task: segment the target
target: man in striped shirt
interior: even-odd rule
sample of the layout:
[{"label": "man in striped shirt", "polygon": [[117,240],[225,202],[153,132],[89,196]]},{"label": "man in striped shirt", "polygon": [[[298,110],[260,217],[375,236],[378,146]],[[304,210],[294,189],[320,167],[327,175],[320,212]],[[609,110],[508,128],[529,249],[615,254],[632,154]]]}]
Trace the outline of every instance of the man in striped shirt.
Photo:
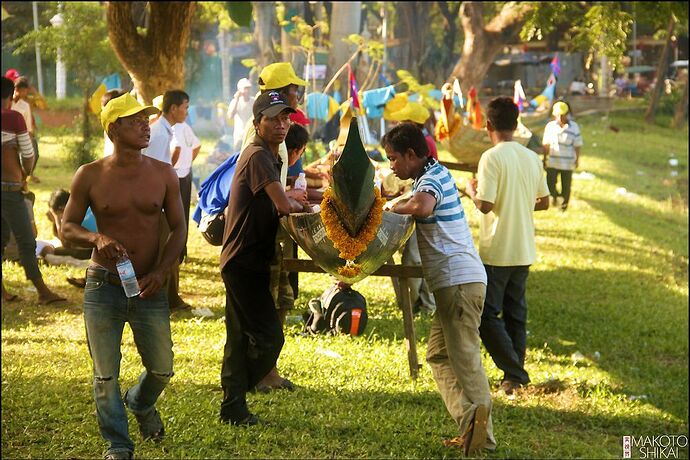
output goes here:
[{"label": "man in striped shirt", "polygon": [[479,328],[486,290],[486,273],[474,245],[455,182],[449,171],[436,160],[428,156],[428,148],[422,131],[413,123],[403,123],[390,130],[382,140],[391,168],[400,179],[414,179],[413,194],[409,200],[399,202],[392,208],[393,212],[412,215],[415,219],[416,229],[424,276],[435,297],[437,308],[432,323],[428,344],[427,359],[446,407],[459,428],[461,435],[443,442],[447,446],[462,446],[465,455],[475,454],[483,448],[495,450],[496,442],[492,432],[490,391],[487,378],[481,362]]},{"label": "man in striped shirt", "polygon": [[[20,113],[10,109],[15,86],[10,79],[2,76],[2,233],[2,250],[3,254],[12,232],[15,236],[21,263],[27,277],[37,289],[39,303],[45,305],[66,300],[59,295],[50,290],[44,282],[36,258],[36,243],[29,212],[25,203],[23,191],[27,177],[35,163],[35,154],[24,119]],[[3,281],[2,286],[2,301],[16,301],[18,297],[7,292]]]}]

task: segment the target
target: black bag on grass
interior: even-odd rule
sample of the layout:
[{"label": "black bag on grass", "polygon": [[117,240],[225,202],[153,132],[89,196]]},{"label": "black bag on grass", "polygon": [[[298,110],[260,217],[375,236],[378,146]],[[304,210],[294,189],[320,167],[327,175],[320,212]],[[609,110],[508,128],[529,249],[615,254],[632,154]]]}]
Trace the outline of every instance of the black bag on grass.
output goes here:
[{"label": "black bag on grass", "polygon": [[348,286],[340,287],[336,284],[323,293],[320,298],[314,298],[309,301],[309,316],[305,324],[305,331],[314,334],[322,333],[339,334],[348,334],[352,336],[362,335],[366,327],[368,318],[367,313],[366,299],[358,292]]}]

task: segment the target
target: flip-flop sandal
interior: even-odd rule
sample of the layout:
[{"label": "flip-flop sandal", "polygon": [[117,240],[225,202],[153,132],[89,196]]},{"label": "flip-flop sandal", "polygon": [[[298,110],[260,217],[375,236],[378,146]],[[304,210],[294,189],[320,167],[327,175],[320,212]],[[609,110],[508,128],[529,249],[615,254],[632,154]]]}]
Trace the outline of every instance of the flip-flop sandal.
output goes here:
[{"label": "flip-flop sandal", "polygon": [[483,405],[478,405],[475,411],[474,416],[464,436],[463,451],[464,455],[468,456],[475,453],[483,448],[486,442],[488,417],[489,413],[488,408]]},{"label": "flip-flop sandal", "polygon": [[154,407],[153,410],[146,415],[141,415],[135,414],[135,417],[139,425],[139,430],[145,442],[150,439],[157,443],[161,442],[163,440],[165,433],[164,427],[158,411]]}]

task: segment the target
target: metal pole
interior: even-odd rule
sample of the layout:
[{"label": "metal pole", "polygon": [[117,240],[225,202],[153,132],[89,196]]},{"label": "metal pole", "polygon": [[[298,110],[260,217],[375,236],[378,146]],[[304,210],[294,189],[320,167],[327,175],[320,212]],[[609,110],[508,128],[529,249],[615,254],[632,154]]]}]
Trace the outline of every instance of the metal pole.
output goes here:
[{"label": "metal pole", "polygon": [[[386,5],[384,1],[382,4],[382,30],[383,52],[382,62],[381,69],[381,74],[385,76],[387,60],[387,28]],[[379,139],[383,139],[382,138],[385,132],[385,121],[382,115],[380,122],[380,128]]]},{"label": "metal pole", "polygon": [[[38,89],[40,94],[43,95],[44,94],[43,81],[40,48],[38,41],[36,41],[35,46],[36,63],[37,75]],[[38,9],[37,2],[32,2],[34,31],[38,31]]]}]

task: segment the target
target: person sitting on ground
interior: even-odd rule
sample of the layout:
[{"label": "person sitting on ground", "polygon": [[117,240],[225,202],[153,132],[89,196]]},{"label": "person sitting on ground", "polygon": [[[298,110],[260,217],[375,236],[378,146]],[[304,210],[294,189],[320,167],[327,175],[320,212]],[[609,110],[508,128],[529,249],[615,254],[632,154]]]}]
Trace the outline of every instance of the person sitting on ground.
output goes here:
[{"label": "person sitting on ground", "polygon": [[[34,166],[35,154],[24,119],[20,113],[10,109],[15,86],[7,77],[2,77],[2,195],[2,256],[10,237],[10,232],[14,234],[17,241],[21,264],[29,281],[37,288],[39,304],[46,305],[67,300],[54,292],[46,285],[42,277],[35,254],[36,242],[23,192],[27,175]],[[18,301],[18,296],[8,293],[2,280],[2,301]]]}]

